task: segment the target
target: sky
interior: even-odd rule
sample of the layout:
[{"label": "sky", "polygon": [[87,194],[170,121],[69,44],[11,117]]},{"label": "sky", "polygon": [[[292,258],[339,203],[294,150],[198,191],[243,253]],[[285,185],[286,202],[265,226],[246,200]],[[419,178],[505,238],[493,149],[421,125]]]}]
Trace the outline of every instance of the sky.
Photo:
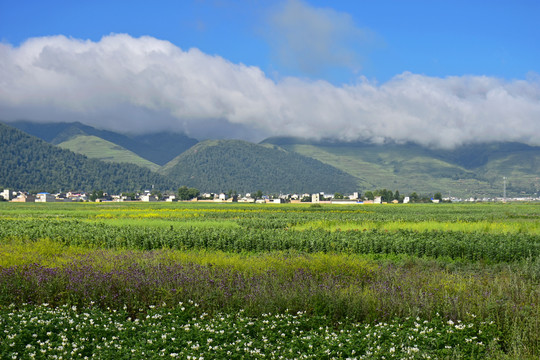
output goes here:
[{"label": "sky", "polygon": [[197,138],[238,138],[256,142],[271,136],[293,136],[317,139],[410,142],[437,148],[452,148],[463,144],[494,141],[517,141],[540,146],[540,2],[535,0],[447,1],[410,0],[350,1],[263,0],[163,1],[0,1],[0,120],[11,121],[21,119],[43,122],[78,121],[100,128],[129,133],[169,131],[182,132]]}]

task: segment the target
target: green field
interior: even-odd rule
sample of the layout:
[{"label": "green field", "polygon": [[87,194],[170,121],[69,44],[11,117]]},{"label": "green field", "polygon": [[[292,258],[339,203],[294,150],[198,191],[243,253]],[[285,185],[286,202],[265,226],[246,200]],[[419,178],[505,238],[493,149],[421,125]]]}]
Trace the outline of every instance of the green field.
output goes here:
[{"label": "green field", "polygon": [[197,358],[213,359],[234,358],[469,359],[537,359],[540,355],[540,204],[425,204],[368,206],[261,205],[182,203],[78,203],[28,204],[0,203],[0,358]]}]

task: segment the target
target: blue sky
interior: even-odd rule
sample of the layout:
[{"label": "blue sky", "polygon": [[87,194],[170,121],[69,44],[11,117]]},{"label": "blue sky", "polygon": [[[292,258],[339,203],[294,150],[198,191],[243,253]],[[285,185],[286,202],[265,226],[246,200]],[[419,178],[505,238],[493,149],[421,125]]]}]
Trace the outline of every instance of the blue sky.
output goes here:
[{"label": "blue sky", "polygon": [[206,53],[219,55],[233,62],[257,66],[269,74],[304,76],[338,82],[352,82],[359,74],[383,82],[405,71],[439,77],[451,75],[484,75],[508,78],[523,78],[531,71],[540,73],[540,2],[534,0],[524,1],[396,1],[311,1],[304,3],[310,7],[330,10],[349,16],[355,26],[370,33],[371,38],[350,49],[360,57],[356,69],[330,62],[317,72],[307,72],[293,65],[282,64],[269,42],[272,30],[268,24],[273,12],[283,5],[273,1],[215,1],[0,1],[0,35],[3,42],[18,44],[31,37],[63,34],[70,37],[98,41],[102,36],[114,33],[126,33],[136,37],[146,35],[170,41],[182,49],[197,48]]},{"label": "blue sky", "polygon": [[[0,0],[0,36],[4,83],[0,82],[0,95],[5,95],[0,104],[0,119],[30,118],[39,121],[65,121],[72,119],[118,130],[147,131],[150,117],[159,130],[184,131],[197,137],[208,137],[226,133],[232,137],[261,139],[268,135],[309,135],[322,126],[331,138],[382,141],[386,138],[448,147],[472,141],[515,140],[540,144],[540,139],[529,132],[539,126],[540,20],[540,1],[419,1],[315,1],[293,0],[271,1],[12,1]],[[165,87],[172,89],[147,102],[139,99],[156,87],[156,67],[159,62],[159,76],[172,79]],[[108,96],[106,109],[99,113],[90,99],[99,98],[103,88],[116,90]],[[69,96],[80,94],[67,106],[59,100],[66,97],[57,85],[71,78]],[[169,60],[150,58],[140,52],[149,46],[158,47]],[[98,72],[90,84],[79,85],[88,71]],[[510,122],[517,128],[529,130],[509,134],[502,129]],[[420,137],[408,132],[426,128],[434,129],[428,136]],[[200,99],[202,93],[206,98],[195,106],[178,98]],[[102,65],[119,66],[118,74],[111,75]],[[341,131],[334,131],[335,119],[328,119],[337,112]],[[213,75],[195,65],[207,61]],[[133,60],[131,67],[117,59],[130,55]],[[204,132],[210,125],[214,128],[225,127],[227,131]],[[127,76],[135,71],[139,74],[135,83]],[[498,109],[500,101],[508,101],[508,108]],[[191,59],[187,67],[180,69],[185,58]],[[320,110],[309,109],[312,103],[320,104]],[[451,139],[440,139],[441,130]],[[82,59],[72,57],[86,51]],[[154,77],[144,78],[151,70]],[[86,40],[86,50],[79,49]],[[27,61],[31,52],[34,62]]]}]

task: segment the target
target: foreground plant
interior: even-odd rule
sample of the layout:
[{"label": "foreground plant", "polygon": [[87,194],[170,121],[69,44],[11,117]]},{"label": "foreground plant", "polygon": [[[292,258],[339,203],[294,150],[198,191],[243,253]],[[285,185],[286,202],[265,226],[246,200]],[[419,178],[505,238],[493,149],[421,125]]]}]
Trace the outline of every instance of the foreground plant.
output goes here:
[{"label": "foreground plant", "polygon": [[[0,268],[0,306],[17,305],[22,303],[62,305],[82,307],[93,306],[125,312],[133,318],[143,309],[164,303],[175,304],[192,299],[200,304],[199,310],[212,314],[222,312],[233,314],[241,310],[247,315],[256,317],[264,313],[302,312],[309,316],[326,318],[330,321],[352,321],[366,323],[418,317],[431,322],[437,312],[447,320],[465,319],[468,313],[475,313],[480,321],[494,321],[501,334],[501,344],[505,350],[520,348],[527,353],[538,354],[539,345],[540,289],[535,281],[503,269],[486,273],[465,270],[452,272],[425,264],[401,266],[345,256],[321,254],[272,254],[240,257],[217,253],[200,254],[201,262],[180,261],[169,249],[157,252],[109,251],[100,250],[86,253],[69,261],[58,261],[58,267],[49,267],[36,264]],[[213,259],[217,262],[203,265],[204,259]]]},{"label": "foreground plant", "polygon": [[472,314],[462,321],[453,321],[437,316],[429,320],[418,318],[408,318],[370,324],[358,323],[331,323],[327,317],[307,316],[304,312],[293,313],[263,314],[257,317],[244,316],[243,311],[227,314],[218,313],[212,316],[199,312],[196,303],[190,302],[172,307],[152,307],[132,318],[123,310],[103,310],[93,306],[79,309],[74,306],[50,307],[46,304],[40,306],[24,305],[20,308],[6,307],[0,309],[0,357],[5,359],[32,358],[45,358],[60,359],[78,358],[119,359],[124,358],[239,359],[243,358],[334,359],[342,358],[361,359],[427,359],[460,358],[475,359],[497,354],[499,347],[499,334],[494,322],[480,322]]}]

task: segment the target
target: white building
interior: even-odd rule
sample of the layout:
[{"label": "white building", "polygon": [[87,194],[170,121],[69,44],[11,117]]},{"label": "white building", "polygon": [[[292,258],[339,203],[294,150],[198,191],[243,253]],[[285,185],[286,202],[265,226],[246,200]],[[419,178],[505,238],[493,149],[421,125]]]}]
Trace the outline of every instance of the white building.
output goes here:
[{"label": "white building", "polygon": [[49,193],[43,192],[44,193],[39,193],[36,195],[36,199],[35,202],[55,202],[56,200],[55,196]]},{"label": "white building", "polygon": [[1,193],[0,191],[0,195],[4,200],[9,201],[13,199],[13,192],[8,189],[4,189]]},{"label": "white building", "polygon": [[131,201],[131,197],[122,195],[113,195],[112,197],[114,202],[118,202]]},{"label": "white building", "polygon": [[72,201],[87,201],[88,199],[88,198],[87,194],[83,193],[76,193],[68,192],[66,195],[68,199],[69,199]]},{"label": "white building", "polygon": [[159,200],[156,197],[156,196],[149,194],[146,193],[140,197],[140,200],[144,202],[153,202]]},{"label": "white building", "polygon": [[33,196],[29,194],[25,193],[22,193],[17,196],[17,197],[10,201],[15,202],[35,202],[36,198]]}]

